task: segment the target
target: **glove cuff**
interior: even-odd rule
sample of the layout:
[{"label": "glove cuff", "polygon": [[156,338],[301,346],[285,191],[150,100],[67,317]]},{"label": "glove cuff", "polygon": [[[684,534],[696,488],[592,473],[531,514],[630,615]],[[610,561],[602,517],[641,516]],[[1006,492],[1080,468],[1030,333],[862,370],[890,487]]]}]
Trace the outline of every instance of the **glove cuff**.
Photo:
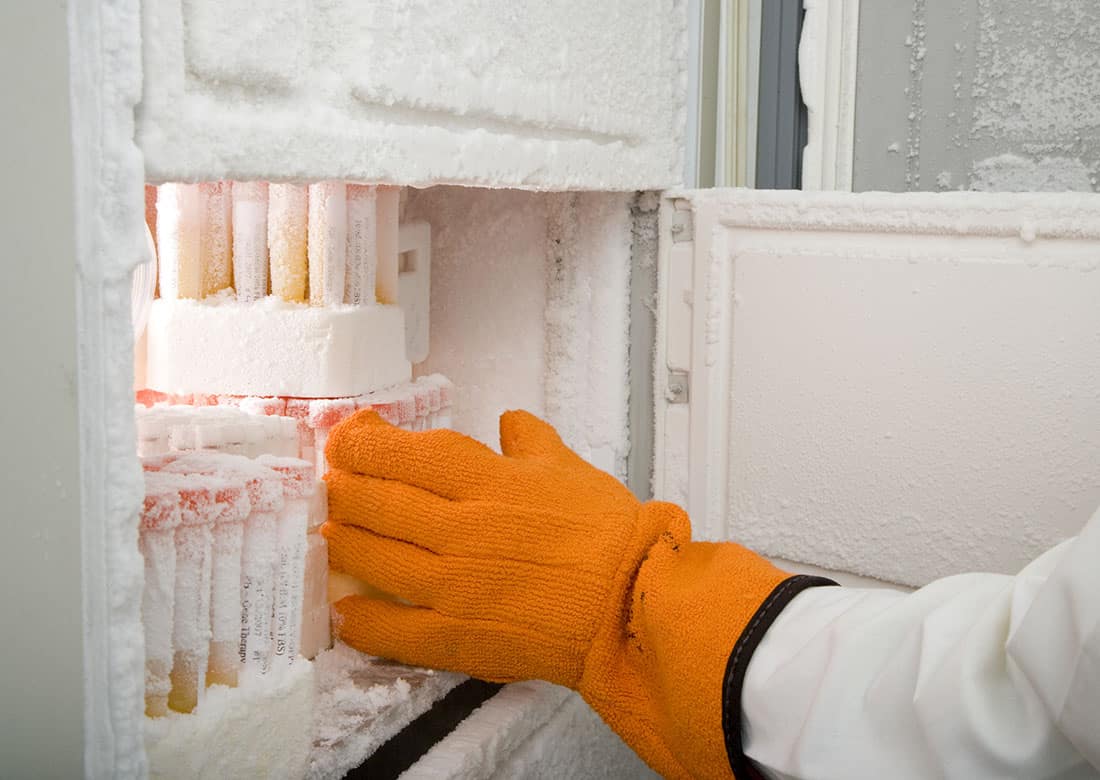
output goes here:
[{"label": "glove cuff", "polygon": [[743,753],[742,689],[749,662],[768,629],[791,600],[808,588],[823,586],[836,586],[836,582],[828,578],[805,575],[795,575],[781,582],[762,603],[748,623],[730,654],[726,667],[722,687],[722,726],[726,751],[731,770],[736,778],[764,778]]}]

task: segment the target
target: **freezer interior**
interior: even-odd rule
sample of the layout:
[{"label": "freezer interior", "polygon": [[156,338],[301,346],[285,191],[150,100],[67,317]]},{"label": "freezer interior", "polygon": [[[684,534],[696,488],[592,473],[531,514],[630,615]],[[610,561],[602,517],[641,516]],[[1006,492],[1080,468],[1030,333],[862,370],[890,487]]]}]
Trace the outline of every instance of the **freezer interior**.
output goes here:
[{"label": "freezer interior", "polygon": [[[627,477],[630,277],[632,261],[656,255],[655,234],[637,229],[656,220],[656,198],[622,194],[541,193],[454,187],[407,188],[335,181],[293,183],[212,181],[145,186],[146,260],[133,275],[135,446],[145,491],[139,527],[119,530],[136,539],[140,556],[118,554],[118,567],[143,567],[140,601],[125,606],[144,634],[144,746],[151,776],[229,776],[244,772],[296,777],[338,777],[355,768],[465,679],[458,674],[405,667],[363,655],[331,639],[327,605],[344,595],[377,593],[367,584],[326,568],[323,446],[333,426],[366,407],[408,431],[454,427],[496,448],[496,419],[507,408],[524,408],[550,419],[585,457],[623,478]],[[498,744],[493,760],[481,756],[483,773],[522,759],[512,753],[536,731],[587,734],[598,765],[642,772],[642,764],[573,696],[548,684],[530,683],[489,700],[465,728],[485,731],[474,744]],[[453,739],[420,760],[459,769],[464,747]]]}]

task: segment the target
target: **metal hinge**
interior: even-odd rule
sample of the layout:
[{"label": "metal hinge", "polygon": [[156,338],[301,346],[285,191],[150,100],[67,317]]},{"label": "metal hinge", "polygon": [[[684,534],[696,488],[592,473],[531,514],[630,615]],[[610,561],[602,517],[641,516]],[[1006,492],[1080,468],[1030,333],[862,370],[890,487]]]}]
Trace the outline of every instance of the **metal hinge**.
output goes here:
[{"label": "metal hinge", "polygon": [[689,398],[690,376],[688,372],[682,371],[669,371],[667,379],[665,396],[667,401],[671,404],[688,404]]},{"label": "metal hinge", "polygon": [[[681,243],[693,241],[694,236],[693,219],[693,211],[690,210],[690,203],[687,208],[682,210],[679,208],[674,209],[672,213],[670,228],[670,232],[673,243]],[[682,202],[686,204],[688,201],[679,201],[677,205]]]}]

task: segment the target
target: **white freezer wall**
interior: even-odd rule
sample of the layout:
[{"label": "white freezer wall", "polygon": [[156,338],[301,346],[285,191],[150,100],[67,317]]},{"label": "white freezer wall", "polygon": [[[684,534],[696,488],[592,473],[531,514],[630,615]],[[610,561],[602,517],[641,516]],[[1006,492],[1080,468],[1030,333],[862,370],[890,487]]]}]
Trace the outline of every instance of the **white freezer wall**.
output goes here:
[{"label": "white freezer wall", "polygon": [[1100,503],[1100,197],[1095,195],[869,194],[703,191],[692,194],[697,242],[711,236],[710,247],[696,248],[696,303],[690,414],[697,432],[687,464],[677,463],[695,526],[703,535],[733,539],[768,555],[915,586],[946,575],[975,570],[1011,573],[1057,542],[1075,534]]},{"label": "white freezer wall", "polygon": [[632,236],[631,195],[610,193],[542,193],[450,187],[409,190],[402,220],[428,220],[432,226],[431,322],[429,359],[414,368],[418,375],[441,372],[457,384],[454,426],[495,448],[499,448],[498,417],[507,409],[525,409],[555,424],[566,443],[599,467],[624,478],[629,447],[628,416],[630,374],[628,333]]},{"label": "white freezer wall", "polygon": [[348,179],[418,185],[452,183],[562,190],[622,190],[665,187],[681,182],[685,115],[687,30],[685,0],[655,3],[648,0],[479,1],[388,0],[311,3],[304,0],[142,0],[143,83],[137,134],[150,180],[285,178]]}]

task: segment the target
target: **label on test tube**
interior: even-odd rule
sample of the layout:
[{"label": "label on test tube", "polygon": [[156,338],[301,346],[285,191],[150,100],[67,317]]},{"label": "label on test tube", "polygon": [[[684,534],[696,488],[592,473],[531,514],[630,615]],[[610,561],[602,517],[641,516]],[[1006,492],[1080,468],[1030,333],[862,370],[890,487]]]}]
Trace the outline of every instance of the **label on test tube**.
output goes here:
[{"label": "label on test tube", "polygon": [[354,305],[372,305],[376,303],[375,290],[378,246],[377,239],[377,200],[375,187],[348,183],[346,192],[347,206],[347,236],[345,294],[345,302]]},{"label": "label on test tube", "polygon": [[243,522],[250,513],[251,506],[246,485],[243,481],[228,481],[225,487],[216,492],[217,516],[213,529],[210,624],[212,631],[209,666],[206,680],[207,684],[236,685],[238,680],[238,637],[240,621],[240,594],[243,539]]},{"label": "label on test tube", "polygon": [[273,634],[273,656],[276,664],[290,664],[299,656],[303,609],[303,593],[310,512],[316,485],[312,464],[299,459],[264,456],[257,461],[281,475],[285,504],[278,517],[278,553]]}]

